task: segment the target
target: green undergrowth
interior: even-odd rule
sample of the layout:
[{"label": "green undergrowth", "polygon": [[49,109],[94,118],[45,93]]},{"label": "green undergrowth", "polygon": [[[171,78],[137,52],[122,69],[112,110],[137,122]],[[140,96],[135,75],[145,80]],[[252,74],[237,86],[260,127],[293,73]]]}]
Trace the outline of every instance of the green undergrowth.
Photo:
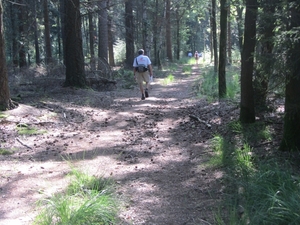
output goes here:
[{"label": "green undergrowth", "polygon": [[5,114],[0,112],[0,119],[8,117],[9,116]]},{"label": "green undergrowth", "polygon": [[183,73],[189,75],[191,75],[192,71],[192,67],[189,65],[183,65],[182,70]]},{"label": "green undergrowth", "polygon": [[38,206],[41,211],[35,219],[33,225],[80,225],[84,224],[95,225],[107,225],[116,224],[118,208],[119,208],[117,200],[114,193],[114,183],[112,180],[101,177],[91,176],[78,170],[78,169],[73,168],[69,175],[69,184],[66,190],[62,193],[58,193],[39,202]]},{"label": "green undergrowth", "polygon": [[220,206],[220,208],[215,214],[215,224],[226,225],[224,224],[251,225],[255,225],[259,224],[268,225],[300,224],[300,176],[294,172],[291,165],[288,161],[283,161],[276,157],[263,157],[264,148],[259,150],[251,147],[258,143],[274,140],[268,127],[261,123],[249,125],[243,125],[236,121],[228,124],[228,132],[226,136],[217,134],[212,138],[211,143],[214,153],[208,162],[208,166],[225,172],[221,182],[226,185],[223,195],[223,201]]},{"label": "green undergrowth", "polygon": [[33,135],[46,133],[46,131],[44,130],[39,130],[33,127],[29,126],[26,124],[18,124],[16,128],[18,132],[19,135]]},{"label": "green undergrowth", "polygon": [[174,83],[174,79],[175,79],[173,75],[174,74],[169,74],[167,77],[162,80],[162,84],[164,85],[168,85],[172,83],[173,81]]},{"label": "green undergrowth", "polygon": [[[194,86],[196,92],[199,97],[203,97],[204,96],[209,100],[214,101],[212,100],[218,99],[218,74],[214,72],[214,70],[212,66],[206,66],[204,65],[201,69],[202,71],[201,76]],[[240,90],[240,86],[239,82],[240,72],[237,67],[231,66],[227,67],[226,74],[226,85],[227,91],[226,98],[231,99],[233,99],[239,94]]]},{"label": "green undergrowth", "polygon": [[14,153],[13,151],[1,148],[0,149],[0,155],[10,155]]}]

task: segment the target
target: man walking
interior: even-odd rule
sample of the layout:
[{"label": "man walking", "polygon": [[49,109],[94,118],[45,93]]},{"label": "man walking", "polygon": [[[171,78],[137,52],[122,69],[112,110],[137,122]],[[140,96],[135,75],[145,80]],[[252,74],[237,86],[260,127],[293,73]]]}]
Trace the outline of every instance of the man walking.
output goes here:
[{"label": "man walking", "polygon": [[[133,69],[134,75],[136,80],[139,85],[140,91],[142,95],[141,99],[145,101],[145,97],[149,97],[149,93],[148,89],[149,89],[150,76],[152,77],[153,76],[151,62],[148,56],[144,55],[144,50],[142,49],[141,48],[138,52],[139,55],[134,59],[133,65]],[[143,82],[147,83],[146,84],[145,91],[143,87]],[[147,72],[149,69],[149,73]]]}]

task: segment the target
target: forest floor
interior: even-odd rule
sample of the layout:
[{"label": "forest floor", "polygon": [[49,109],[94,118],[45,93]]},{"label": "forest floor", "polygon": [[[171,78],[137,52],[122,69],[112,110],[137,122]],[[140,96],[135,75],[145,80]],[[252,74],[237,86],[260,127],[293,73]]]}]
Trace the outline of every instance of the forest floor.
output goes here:
[{"label": "forest floor", "polygon": [[[203,98],[197,98],[193,87],[201,72],[201,66],[194,65],[191,75],[183,74],[181,70],[173,73],[175,78],[172,83],[164,84],[162,78],[154,78],[149,93],[150,97],[142,101],[137,85],[132,89],[124,89],[121,81],[114,90],[100,92],[89,90],[65,88],[53,81],[47,81],[37,86],[30,84],[12,89],[12,93],[22,98],[19,108],[5,112],[7,117],[0,118],[0,149],[11,149],[14,153],[10,155],[0,155],[0,224],[21,225],[31,224],[37,212],[36,201],[64,190],[68,180],[66,176],[71,169],[69,163],[92,175],[113,178],[117,185],[117,194],[124,204],[120,212],[121,224],[174,225],[202,225],[214,224],[214,215],[223,197],[224,184],[222,181],[224,173],[221,169],[212,169],[207,166],[207,162],[213,152],[210,146],[210,141],[215,134],[222,131],[227,122],[238,118],[238,105],[231,102],[208,102]],[[15,128],[23,124],[44,132],[33,135],[20,135]],[[204,121],[199,121],[196,117]]]}]

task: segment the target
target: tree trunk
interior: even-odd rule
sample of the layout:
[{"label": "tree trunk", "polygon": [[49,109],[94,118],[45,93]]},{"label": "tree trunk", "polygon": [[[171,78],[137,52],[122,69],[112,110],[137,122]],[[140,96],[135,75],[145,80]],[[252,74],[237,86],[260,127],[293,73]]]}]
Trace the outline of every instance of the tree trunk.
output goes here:
[{"label": "tree trunk", "polygon": [[49,16],[48,7],[48,0],[43,0],[43,10],[44,20],[45,34],[44,32],[45,40],[45,48],[46,56],[45,60],[46,64],[50,64],[52,61],[52,52],[51,47],[50,30]]},{"label": "tree trunk", "polygon": [[134,35],[133,16],[133,4],[131,0],[127,0],[125,3],[125,29],[126,35],[125,33],[126,51],[125,68],[132,69],[133,62],[134,58]]},{"label": "tree trunk", "polygon": [[86,87],[86,82],[84,66],[84,59],[82,45],[81,25],[80,4],[80,0],[68,0],[64,2],[65,10],[65,23],[66,21],[65,28],[65,55],[64,57],[66,61],[66,77],[65,86]]},{"label": "tree trunk", "polygon": [[12,33],[11,37],[12,41],[12,59],[14,67],[18,67],[19,63],[18,56],[18,31],[17,33],[18,29],[17,22],[18,21],[17,16],[18,18],[17,10],[18,12],[18,8],[17,6],[13,4],[9,4],[10,8],[10,12],[11,16],[10,21],[12,28],[11,26]]},{"label": "tree trunk", "polygon": [[[94,42],[94,38],[95,34],[94,27],[93,18],[93,14],[90,10],[88,13],[89,27],[89,39],[90,55],[90,62],[92,70],[95,70],[95,59]],[[92,0],[89,0],[89,3],[93,5]]]},{"label": "tree trunk", "polygon": [[65,31],[66,27],[65,29],[65,0],[59,0],[59,8],[61,20],[60,30],[61,32],[61,36],[63,52],[63,64],[66,65],[66,57],[65,59],[66,53],[66,45],[65,41],[66,43]]},{"label": "tree trunk", "polygon": [[18,53],[19,55],[19,67],[22,68],[27,66],[26,58],[25,41],[25,18],[24,18],[26,14],[25,9],[26,4],[25,4],[24,0],[19,0],[20,5],[18,7],[18,19],[19,37]]},{"label": "tree trunk", "polygon": [[[97,4],[99,4],[99,8],[98,27],[98,41],[99,39],[98,48],[98,57],[100,58],[104,58],[106,61],[108,58],[108,40],[107,15],[107,6],[106,1],[101,1]],[[100,65],[99,63],[98,67]]]},{"label": "tree trunk", "polygon": [[[112,25],[113,22],[112,17],[111,15],[108,15],[108,47],[109,65],[111,66],[115,66],[113,46],[114,42],[113,23]],[[110,1],[108,0],[107,2],[108,8],[110,5]]]},{"label": "tree trunk", "polygon": [[221,0],[221,4],[220,27],[220,47],[219,52],[220,50],[219,57],[219,84],[219,97],[220,99],[226,97],[227,88],[226,87],[226,67],[227,59],[226,55],[227,41],[227,30],[228,10],[228,5],[226,5],[227,1],[228,0]]},{"label": "tree trunk", "polygon": [[180,35],[180,17],[178,11],[180,9],[176,10],[176,44],[177,42],[176,47],[176,60],[179,60],[180,58],[180,52],[181,46],[180,42],[181,44]]},{"label": "tree trunk", "polygon": [[36,1],[33,1],[34,7],[33,5],[34,15],[34,19],[33,17],[34,23],[34,35],[35,51],[35,60],[37,65],[40,65],[41,61],[40,55],[40,51],[38,38],[39,34],[38,36],[37,20],[37,13],[36,9],[37,3]]},{"label": "tree trunk", "polygon": [[217,74],[219,61],[218,58],[218,44],[217,39],[216,22],[216,0],[212,0],[211,11],[211,18],[212,34],[213,48],[214,66],[214,70],[215,74]]},{"label": "tree trunk", "polygon": [[246,7],[245,24],[244,41],[242,54],[241,73],[241,88],[240,121],[243,123],[254,123],[255,121],[254,99],[253,84],[254,55],[254,53],[256,42],[256,20],[258,7],[257,0],[246,0]]},{"label": "tree trunk", "polygon": [[227,44],[228,42],[227,47],[227,62],[230,66],[232,63],[232,47],[231,30],[231,18],[230,16],[231,12],[231,8],[229,4],[228,8],[228,12],[227,12],[229,16],[228,18],[227,29]]},{"label": "tree trunk", "polygon": [[172,49],[172,42],[171,25],[171,9],[170,0],[166,0],[166,45],[167,57],[170,62],[174,61],[173,60]]},{"label": "tree trunk", "polygon": [[[285,102],[284,129],[283,134],[283,138],[279,149],[285,151],[300,151],[300,87],[300,63],[299,65],[300,53],[299,51],[300,47],[300,43],[299,39],[295,39],[294,34],[290,34],[290,40],[295,41],[291,45],[289,49],[288,56],[288,64],[291,72],[286,75],[287,79],[286,88],[285,95],[286,93]],[[291,5],[291,22],[290,31],[295,33],[294,29],[300,27],[300,10],[299,5],[295,4]]]},{"label": "tree trunk", "polygon": [[156,65],[159,70],[163,68],[162,67],[160,56],[162,43],[162,37],[161,39],[162,34],[162,30],[163,24],[162,20],[163,10],[159,10],[161,9],[161,5],[159,4],[159,0],[155,0],[155,19],[153,23],[153,31],[154,35],[153,39],[154,53],[154,63],[152,64]]},{"label": "tree trunk", "polygon": [[255,103],[255,108],[260,110],[262,109],[266,109],[266,102],[267,98],[268,90],[269,79],[273,71],[274,58],[272,54],[274,46],[274,32],[276,25],[276,19],[274,15],[277,1],[273,0],[265,0],[261,3],[263,10],[259,23],[258,32],[261,37],[260,40],[260,51],[259,58],[257,62],[256,76],[254,81]]},{"label": "tree trunk", "polygon": [[3,13],[2,0],[0,0],[0,63],[0,111],[8,110],[12,109],[16,107],[13,103],[10,98],[10,95],[8,83],[7,69],[6,65],[5,46],[4,42],[5,42],[4,38],[3,21]]},{"label": "tree trunk", "polygon": [[242,52],[243,46],[243,30],[242,26],[243,27],[242,23],[243,19],[243,15],[244,7],[240,6],[237,6],[237,16],[236,20],[237,20],[238,33],[238,37],[239,41],[238,40],[239,45],[238,45],[240,52]]}]

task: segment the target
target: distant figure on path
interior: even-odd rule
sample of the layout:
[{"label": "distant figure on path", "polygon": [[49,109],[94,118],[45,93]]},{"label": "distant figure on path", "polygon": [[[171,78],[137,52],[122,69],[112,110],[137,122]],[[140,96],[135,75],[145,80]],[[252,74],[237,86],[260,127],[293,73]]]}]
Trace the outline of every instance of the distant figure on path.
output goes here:
[{"label": "distant figure on path", "polygon": [[197,66],[198,65],[199,55],[199,54],[196,50],[194,56],[195,58]]},{"label": "distant figure on path", "polygon": [[[134,59],[133,66],[133,70],[134,76],[136,80],[139,85],[140,91],[142,95],[141,100],[145,100],[145,97],[149,97],[148,89],[149,87],[150,77],[151,76],[152,77],[153,76],[151,62],[148,56],[144,55],[144,50],[142,49],[141,48],[138,52],[139,56],[138,56]],[[143,82],[147,83],[146,84],[145,91],[143,87]],[[149,74],[148,72],[149,69]]]}]

